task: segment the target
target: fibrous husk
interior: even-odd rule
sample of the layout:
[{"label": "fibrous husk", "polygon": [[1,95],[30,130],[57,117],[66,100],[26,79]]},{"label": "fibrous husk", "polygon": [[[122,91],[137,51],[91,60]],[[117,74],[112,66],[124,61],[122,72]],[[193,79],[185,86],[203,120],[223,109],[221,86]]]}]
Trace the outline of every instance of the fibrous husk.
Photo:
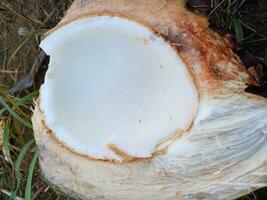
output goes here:
[{"label": "fibrous husk", "polygon": [[267,99],[243,92],[248,84],[256,84],[247,72],[238,58],[233,52],[228,41],[209,29],[206,18],[194,14],[184,9],[184,1],[168,0],[164,1],[160,0],[145,1],[141,0],[98,0],[92,1],[76,0],[63,19],[46,37],[75,21],[96,16],[114,16],[131,20],[148,27],[171,44],[185,64],[193,79],[199,96],[198,109],[192,124],[180,137],[171,138],[166,148],[148,158],[134,158],[125,156],[121,162],[94,159],[75,151],[60,141],[50,127],[46,123],[44,113],[40,108],[39,103],[42,99],[37,102],[33,117],[33,126],[40,154],[40,165],[44,177],[70,195],[85,199],[127,199],[132,200],[151,199],[155,200],[188,199],[224,200],[233,199],[265,186],[267,181],[267,117]]}]

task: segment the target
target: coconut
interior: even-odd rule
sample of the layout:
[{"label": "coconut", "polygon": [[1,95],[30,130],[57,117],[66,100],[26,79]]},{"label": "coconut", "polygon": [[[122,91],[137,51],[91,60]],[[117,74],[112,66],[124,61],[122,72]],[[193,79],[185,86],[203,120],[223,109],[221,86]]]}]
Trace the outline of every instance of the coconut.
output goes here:
[{"label": "coconut", "polygon": [[46,179],[69,195],[84,199],[160,199],[233,199],[259,188],[266,186],[267,160],[266,152],[267,148],[267,106],[266,99],[243,92],[248,84],[257,84],[248,74],[238,57],[233,53],[231,44],[225,39],[209,29],[207,19],[186,10],[183,1],[101,0],[90,1],[76,0],[58,25],[44,36],[40,46],[50,57],[49,68],[40,91],[40,97],[37,101],[32,121],[36,140],[39,150],[41,172]]}]

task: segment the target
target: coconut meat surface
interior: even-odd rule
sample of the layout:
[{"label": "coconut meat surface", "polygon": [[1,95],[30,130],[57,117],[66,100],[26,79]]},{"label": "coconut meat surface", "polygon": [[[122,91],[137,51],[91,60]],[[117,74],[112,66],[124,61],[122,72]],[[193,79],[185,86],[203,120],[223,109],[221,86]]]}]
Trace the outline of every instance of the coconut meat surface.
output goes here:
[{"label": "coconut meat surface", "polygon": [[58,140],[77,152],[98,159],[121,160],[121,155],[109,146],[112,146],[132,157],[143,158],[151,157],[156,150],[157,145],[163,140],[179,131],[187,129],[192,123],[197,107],[198,100],[196,88],[186,67],[173,48],[163,39],[155,34],[147,28],[135,22],[117,17],[101,16],[92,17],[76,21],[62,27],[53,32],[42,41],[41,47],[50,57],[49,68],[45,78],[45,83],[41,86],[40,107],[44,114],[46,124],[54,133]]}]

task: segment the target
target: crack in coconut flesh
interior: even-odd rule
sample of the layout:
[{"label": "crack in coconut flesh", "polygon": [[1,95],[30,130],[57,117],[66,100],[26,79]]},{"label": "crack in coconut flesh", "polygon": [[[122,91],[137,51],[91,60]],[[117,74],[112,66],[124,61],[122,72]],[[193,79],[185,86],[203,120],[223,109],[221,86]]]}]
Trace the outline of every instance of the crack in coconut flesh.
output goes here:
[{"label": "crack in coconut flesh", "polygon": [[58,187],[68,195],[81,199],[128,200],[225,200],[234,199],[267,185],[267,102],[265,98],[243,92],[248,84],[257,84],[249,75],[238,58],[233,52],[229,42],[209,29],[207,19],[186,10],[182,0],[153,0],[149,1],[139,0],[98,0],[90,1],[76,0],[60,23],[43,38],[41,47],[50,57],[49,68],[40,91],[40,97],[37,101],[32,120],[35,136],[39,151],[39,161],[42,174],[49,182]]}]

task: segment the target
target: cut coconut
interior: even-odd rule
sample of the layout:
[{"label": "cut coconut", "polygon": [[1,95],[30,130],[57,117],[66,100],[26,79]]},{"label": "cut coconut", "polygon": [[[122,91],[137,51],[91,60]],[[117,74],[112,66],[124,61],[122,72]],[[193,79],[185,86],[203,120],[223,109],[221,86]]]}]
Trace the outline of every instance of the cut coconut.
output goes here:
[{"label": "cut coconut", "polygon": [[193,200],[197,199],[214,200],[227,200],[234,199],[258,188],[266,186],[267,158],[267,104],[266,99],[244,92],[247,84],[255,84],[225,39],[210,30],[206,18],[191,13],[185,9],[183,0],[149,0],[96,0],[92,1],[76,0],[60,23],[46,35],[41,46],[51,57],[49,69],[33,114],[33,127],[40,158],[40,167],[43,175],[48,181],[76,199],[131,200],[151,199],[156,200]]},{"label": "cut coconut", "polygon": [[140,158],[147,158],[152,156],[158,149],[160,143],[188,129],[192,123],[198,104],[198,95],[192,78],[176,51],[170,44],[147,28],[133,21],[117,17],[97,16],[73,22],[52,33],[42,41],[41,46],[50,56],[49,70],[46,75],[45,82],[41,89],[40,107],[44,114],[46,124],[60,141],[78,153],[99,159],[122,160],[126,156]]}]

